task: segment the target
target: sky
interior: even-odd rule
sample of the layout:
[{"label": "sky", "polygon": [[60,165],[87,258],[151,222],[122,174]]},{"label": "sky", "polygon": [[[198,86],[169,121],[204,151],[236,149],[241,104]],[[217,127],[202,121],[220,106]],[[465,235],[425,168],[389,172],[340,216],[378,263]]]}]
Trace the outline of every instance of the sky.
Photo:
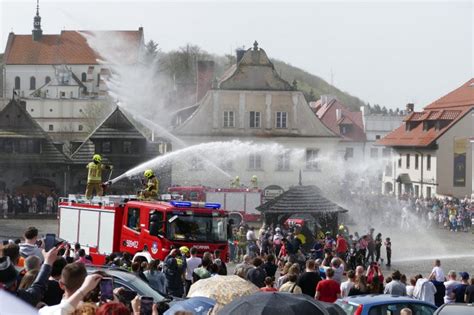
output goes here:
[{"label": "sky", "polygon": [[[228,0],[212,1],[160,1],[144,0],[140,1],[40,0],[43,33],[54,34],[64,30],[134,30],[144,26],[145,41],[154,40],[163,51],[174,50],[189,43],[195,44],[212,54],[230,54],[238,47],[244,46],[249,48],[256,39],[270,57],[282,60],[323,78],[337,87],[372,104],[378,104],[392,108],[404,108],[406,103],[414,101],[416,109],[420,109],[474,77],[474,0],[432,1],[349,0],[345,1],[232,1]],[[30,34],[36,9],[36,0],[0,0],[0,51],[4,51],[8,35],[12,31],[17,34]]]}]

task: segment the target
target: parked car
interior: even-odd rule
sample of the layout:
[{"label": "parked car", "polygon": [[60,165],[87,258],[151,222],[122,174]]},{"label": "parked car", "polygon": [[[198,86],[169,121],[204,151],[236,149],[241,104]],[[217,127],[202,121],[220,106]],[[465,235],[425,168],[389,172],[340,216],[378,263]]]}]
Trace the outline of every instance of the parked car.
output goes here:
[{"label": "parked car", "polygon": [[474,314],[474,304],[473,304],[454,303],[456,304],[445,304],[441,306],[436,311],[433,315],[470,315]]},{"label": "parked car", "polygon": [[125,270],[120,268],[113,268],[93,266],[85,266],[89,275],[97,271],[105,272],[108,275],[113,278],[114,288],[123,287],[130,291],[136,292],[138,295],[143,296],[153,297],[155,303],[169,301],[170,297],[166,297],[153,289],[144,281],[136,275]]},{"label": "parked car", "polygon": [[400,309],[407,308],[411,309],[414,315],[433,315],[437,308],[435,305],[422,301],[407,297],[390,295],[359,295],[355,296],[350,296],[336,301],[336,304],[340,306],[348,315],[396,315],[400,314]]}]

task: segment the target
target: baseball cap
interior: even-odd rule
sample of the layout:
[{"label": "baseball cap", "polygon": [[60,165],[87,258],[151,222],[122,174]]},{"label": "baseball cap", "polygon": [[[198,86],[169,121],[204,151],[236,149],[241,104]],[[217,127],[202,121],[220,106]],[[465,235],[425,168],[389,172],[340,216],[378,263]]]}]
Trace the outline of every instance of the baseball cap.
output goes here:
[{"label": "baseball cap", "polygon": [[9,256],[0,258],[0,283],[2,283],[8,285],[14,281],[15,281],[17,277],[17,273],[15,268],[13,264],[11,262]]},{"label": "baseball cap", "polygon": [[464,280],[468,280],[470,276],[469,275],[467,272],[460,272],[459,274],[462,279]]}]

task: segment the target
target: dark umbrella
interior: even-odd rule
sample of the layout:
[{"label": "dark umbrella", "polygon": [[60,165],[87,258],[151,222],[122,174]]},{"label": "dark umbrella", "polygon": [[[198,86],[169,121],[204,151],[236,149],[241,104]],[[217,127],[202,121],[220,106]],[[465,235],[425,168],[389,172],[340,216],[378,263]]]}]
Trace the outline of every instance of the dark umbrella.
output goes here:
[{"label": "dark umbrella", "polygon": [[192,297],[192,298],[176,302],[177,303],[172,303],[170,308],[163,315],[172,315],[179,311],[189,311],[193,313],[193,315],[203,315],[208,314],[209,310],[213,308],[216,302],[212,299],[205,297]]},{"label": "dark umbrella", "polygon": [[268,292],[260,292],[248,296],[244,296],[235,300],[223,308],[218,314],[221,315],[293,315],[291,314],[300,315],[304,314],[319,315],[328,315],[330,314],[322,303],[304,294],[296,294],[280,292],[266,293]]}]

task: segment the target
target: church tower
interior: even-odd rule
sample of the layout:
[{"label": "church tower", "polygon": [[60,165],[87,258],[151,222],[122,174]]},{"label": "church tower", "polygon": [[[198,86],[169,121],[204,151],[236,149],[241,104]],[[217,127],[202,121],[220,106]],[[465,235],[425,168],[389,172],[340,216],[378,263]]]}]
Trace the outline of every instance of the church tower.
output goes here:
[{"label": "church tower", "polygon": [[33,40],[35,41],[39,41],[41,39],[42,35],[41,22],[41,18],[39,14],[39,0],[37,0],[37,8],[36,15],[34,18],[34,27],[32,31]]}]

